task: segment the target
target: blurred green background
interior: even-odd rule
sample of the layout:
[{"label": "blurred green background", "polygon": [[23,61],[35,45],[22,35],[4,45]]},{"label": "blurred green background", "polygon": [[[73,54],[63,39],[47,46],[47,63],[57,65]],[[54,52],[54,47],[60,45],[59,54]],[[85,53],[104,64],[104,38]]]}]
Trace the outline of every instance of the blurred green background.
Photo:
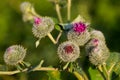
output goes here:
[{"label": "blurred green background", "polygon": [[[33,35],[31,30],[32,26],[30,23],[24,23],[22,20],[22,14],[20,11],[20,10],[19,6],[21,2],[28,1],[32,3],[34,5],[36,12],[43,16],[48,16],[57,18],[57,17],[54,5],[49,2],[46,0],[4,0],[0,2],[0,57],[0,64],[4,64],[5,65],[3,58],[3,56],[5,49],[11,45],[16,44],[20,44],[27,48],[27,57],[26,55],[25,61],[27,61],[29,62],[33,65],[37,65],[38,62],[43,59],[45,60],[44,66],[50,66],[48,65],[58,66],[58,58],[56,53],[57,47],[57,45],[55,45],[50,41],[48,37],[46,37],[40,41],[40,44],[38,48],[35,48],[35,41],[37,40]],[[72,0],[72,12],[71,14],[72,20],[79,14],[83,16],[86,20],[91,22],[91,26],[96,29],[97,29],[103,32],[106,38],[107,45],[111,51],[113,51],[120,52],[120,0]],[[32,72],[28,74],[24,73],[18,74],[11,76],[0,76],[0,80],[47,80],[48,78],[46,72]],[[62,80],[77,80],[73,75],[69,74],[68,75],[66,71],[65,73],[62,74],[63,76]],[[66,7],[65,7],[61,9],[64,22],[66,22]],[[56,37],[58,33],[57,34],[55,30],[53,33],[54,38],[55,37]],[[64,37],[64,35],[63,35],[60,40],[62,41]],[[70,77],[69,77],[70,75],[72,76]]]}]

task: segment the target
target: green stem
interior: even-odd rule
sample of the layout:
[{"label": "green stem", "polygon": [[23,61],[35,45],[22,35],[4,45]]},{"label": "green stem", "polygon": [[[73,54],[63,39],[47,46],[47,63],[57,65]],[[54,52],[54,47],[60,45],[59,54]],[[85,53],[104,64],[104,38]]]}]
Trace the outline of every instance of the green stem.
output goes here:
[{"label": "green stem", "polygon": [[110,80],[110,73],[109,75],[108,71],[106,67],[106,64],[101,65],[103,66],[103,70],[104,70],[106,76],[106,80]]},{"label": "green stem", "polygon": [[86,72],[82,72],[82,74],[85,80],[89,80],[86,74],[84,73]]},{"label": "green stem", "polygon": [[104,79],[105,80],[106,78],[103,72],[102,67],[100,64],[98,67],[97,65],[97,69],[100,73]]},{"label": "green stem", "polygon": [[57,44],[62,34],[62,31],[60,31],[56,39],[56,42]]},{"label": "green stem", "polygon": [[76,71],[72,73],[76,76],[76,78],[79,80],[86,80],[81,76],[83,75],[81,75],[77,72]]},{"label": "green stem", "polygon": [[115,65],[116,64],[113,64],[108,71],[108,72],[110,75],[112,71]]},{"label": "green stem", "polygon": [[63,68],[64,71],[68,66],[70,63],[71,62],[67,62]]},{"label": "green stem", "polygon": [[[27,72],[28,70],[28,68],[25,69],[21,71],[20,70],[10,71],[0,71],[0,75],[11,75],[23,72]],[[43,67],[36,67],[38,68],[34,68],[30,71],[57,71],[59,69],[55,68]]]},{"label": "green stem", "polygon": [[71,15],[71,0],[68,0],[67,9],[67,20],[70,21]]},{"label": "green stem", "polygon": [[55,44],[57,43],[51,34],[52,33],[48,33],[47,35],[51,41]]},{"label": "green stem", "polygon": [[56,10],[58,17],[58,18],[60,22],[60,23],[64,23],[63,22],[60,10],[59,4],[55,3]]}]

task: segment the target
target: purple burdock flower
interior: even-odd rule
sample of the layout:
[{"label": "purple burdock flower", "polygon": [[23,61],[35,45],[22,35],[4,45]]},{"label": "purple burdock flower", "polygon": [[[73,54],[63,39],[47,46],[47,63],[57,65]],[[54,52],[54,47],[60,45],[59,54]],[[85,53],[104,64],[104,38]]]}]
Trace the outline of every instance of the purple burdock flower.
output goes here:
[{"label": "purple burdock flower", "polygon": [[100,39],[92,38],[94,39],[92,39],[87,43],[85,47],[86,51],[86,52],[89,57],[90,62],[94,65],[98,65],[102,64],[108,59],[109,55],[109,50],[106,45],[107,44],[103,43],[104,42]]},{"label": "purple burdock flower", "polygon": [[54,22],[52,19],[53,18],[47,17],[40,17],[42,18],[35,17],[34,20],[32,31],[35,37],[39,38],[40,39],[46,36],[51,32],[52,32],[52,31],[54,28],[55,23]]},{"label": "purple burdock flower", "polygon": [[73,47],[70,45],[68,45],[64,47],[65,52],[68,54],[72,53],[73,51]]},{"label": "purple burdock flower", "polygon": [[74,42],[67,41],[62,43],[61,43],[58,48],[58,52],[57,53],[60,59],[65,62],[73,62],[78,58],[79,58],[80,51],[79,46],[73,43]]},{"label": "purple burdock flower", "polygon": [[40,24],[42,22],[41,18],[35,17],[34,19],[34,23],[36,26]]},{"label": "purple burdock flower", "polygon": [[101,40],[105,43],[105,39],[104,34],[100,31],[96,30],[92,30],[91,32],[90,30],[91,38],[95,38]]},{"label": "purple burdock flower", "polygon": [[93,42],[95,46],[98,46],[99,42],[99,40],[97,39],[93,39]]},{"label": "purple burdock flower", "polygon": [[86,44],[87,42],[90,38],[90,35],[87,29],[87,25],[86,24],[82,22],[77,22],[79,23],[74,23],[72,29],[68,31],[67,37],[68,39],[69,40],[75,43],[80,46],[84,46],[85,42]]},{"label": "purple burdock flower", "polygon": [[74,23],[73,26],[73,30],[78,33],[80,34],[81,33],[85,31],[87,27],[84,23],[80,22],[78,23]]},{"label": "purple burdock flower", "polygon": [[8,52],[11,52],[12,50],[12,48],[10,47],[9,48],[8,47],[6,51]]}]

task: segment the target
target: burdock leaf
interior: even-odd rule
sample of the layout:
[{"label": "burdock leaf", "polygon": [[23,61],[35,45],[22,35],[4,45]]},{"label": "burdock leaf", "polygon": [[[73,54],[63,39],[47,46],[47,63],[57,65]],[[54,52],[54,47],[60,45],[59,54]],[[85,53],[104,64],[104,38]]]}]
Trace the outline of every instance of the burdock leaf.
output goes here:
[{"label": "burdock leaf", "polygon": [[75,64],[73,65],[74,69],[74,70],[73,74],[77,77],[75,78],[78,78],[78,80],[89,80],[87,75],[83,69],[77,64]]},{"label": "burdock leaf", "polygon": [[23,62],[26,67],[30,67],[32,65],[28,62],[23,61]]},{"label": "burdock leaf", "polygon": [[99,73],[97,69],[94,69],[90,67],[88,71],[89,71],[89,74],[91,79],[89,80],[104,80],[100,73]]},{"label": "burdock leaf", "polygon": [[106,60],[106,65],[108,70],[112,69],[116,64],[118,61],[120,57],[120,54],[116,52],[111,52],[109,57],[107,61]]},{"label": "burdock leaf", "polygon": [[56,30],[61,31],[62,26],[58,24],[56,24],[55,27]]},{"label": "burdock leaf", "polygon": [[118,76],[120,73],[120,53],[116,52],[111,52],[110,56],[106,62],[107,65],[106,65],[109,71],[114,71]]},{"label": "burdock leaf", "polygon": [[115,66],[113,70],[116,74],[120,75],[120,57],[119,55],[119,59]]},{"label": "burdock leaf", "polygon": [[36,48],[39,46],[40,43],[40,40],[38,40],[35,42]]},{"label": "burdock leaf", "polygon": [[60,77],[60,72],[58,71],[48,71],[47,76],[48,74],[49,79],[47,80],[61,80]]},{"label": "burdock leaf", "polygon": [[18,65],[16,65],[17,69],[21,71],[24,69],[22,68],[21,67],[18,63]]}]

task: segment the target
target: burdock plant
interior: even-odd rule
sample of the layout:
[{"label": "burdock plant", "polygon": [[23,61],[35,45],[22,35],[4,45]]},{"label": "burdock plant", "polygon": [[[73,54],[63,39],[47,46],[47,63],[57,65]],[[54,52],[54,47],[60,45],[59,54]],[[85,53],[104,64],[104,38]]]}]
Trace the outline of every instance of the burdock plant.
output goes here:
[{"label": "burdock plant", "polygon": [[[43,67],[43,60],[41,60],[39,64],[37,66],[33,67],[25,62],[23,61],[26,55],[26,49],[23,47],[19,45],[13,45],[7,48],[4,54],[4,60],[6,64],[12,66],[16,66],[18,70],[12,71],[0,71],[0,75],[11,75],[16,74],[22,72],[41,71],[55,71],[56,75],[59,75],[59,77],[54,75],[55,74],[51,73],[47,74],[52,76],[52,79],[48,79],[53,80],[53,76],[55,80],[61,80],[60,73],[65,70],[66,71],[71,73],[75,75],[75,77],[79,80],[91,80],[91,76],[93,76],[98,75],[98,79],[100,77],[105,80],[114,80],[115,77],[119,77],[120,73],[120,55],[116,52],[110,52],[110,51],[107,46],[106,43],[104,35],[101,31],[96,30],[92,28],[91,27],[90,23],[86,20],[80,15],[79,15],[73,20],[71,20],[71,1],[73,0],[47,0],[49,1],[53,3],[54,3],[56,12],[58,16],[58,21],[54,21],[52,17],[48,16],[42,16],[38,14],[35,10],[33,5],[29,2],[25,2],[21,3],[20,7],[23,17],[23,21],[26,22],[31,22],[31,26],[32,26],[31,32],[33,33],[34,37],[38,39],[35,44],[37,48],[38,47],[40,40],[45,37],[48,36],[49,38],[53,43],[55,45],[58,47],[56,53],[57,54],[60,61],[60,65],[56,67]],[[68,23],[63,22],[62,15],[61,16],[61,11],[62,7],[67,8],[67,21]],[[56,39],[53,37],[51,33],[55,28],[59,33]],[[60,41],[59,39],[64,37],[60,36],[65,32],[66,34],[66,39],[68,39],[64,41]],[[100,72],[96,74],[92,73],[91,69],[96,71],[97,70]]]}]

